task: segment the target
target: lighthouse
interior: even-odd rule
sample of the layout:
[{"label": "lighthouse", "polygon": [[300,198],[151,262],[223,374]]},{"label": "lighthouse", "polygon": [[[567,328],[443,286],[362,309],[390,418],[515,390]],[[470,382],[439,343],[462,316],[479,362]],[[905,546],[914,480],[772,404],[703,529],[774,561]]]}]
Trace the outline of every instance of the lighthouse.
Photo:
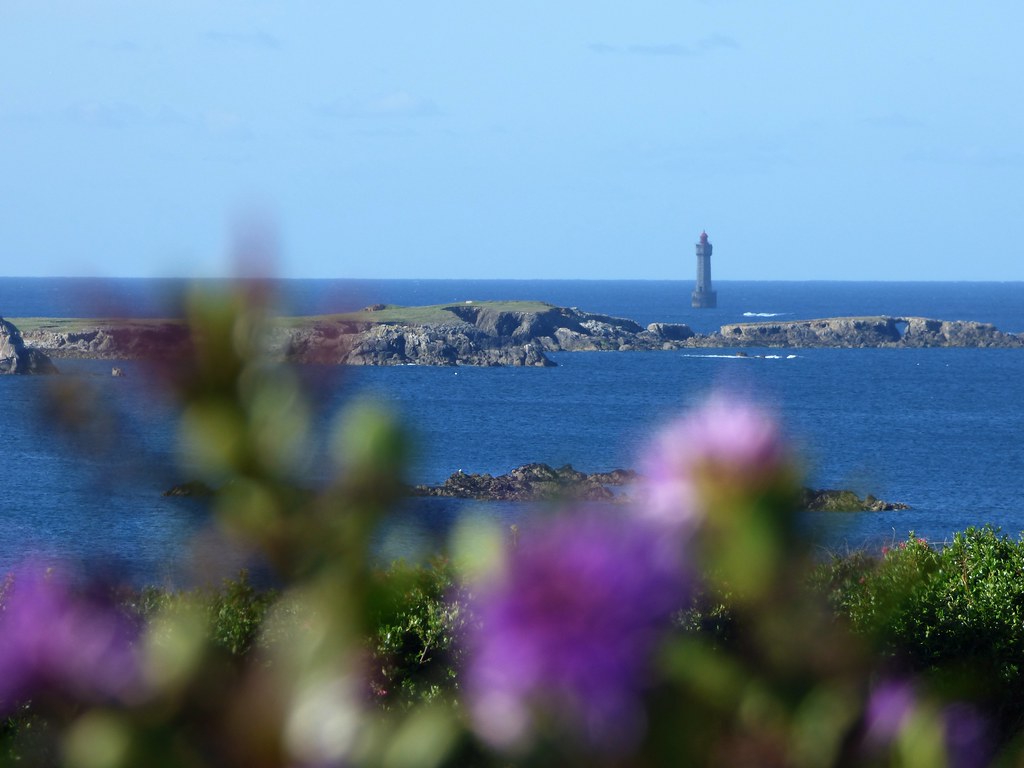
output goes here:
[{"label": "lighthouse", "polygon": [[697,271],[696,278],[696,287],[692,294],[692,308],[715,308],[717,304],[717,294],[712,288],[710,259],[712,252],[712,246],[705,231],[702,231],[699,241],[696,245]]}]

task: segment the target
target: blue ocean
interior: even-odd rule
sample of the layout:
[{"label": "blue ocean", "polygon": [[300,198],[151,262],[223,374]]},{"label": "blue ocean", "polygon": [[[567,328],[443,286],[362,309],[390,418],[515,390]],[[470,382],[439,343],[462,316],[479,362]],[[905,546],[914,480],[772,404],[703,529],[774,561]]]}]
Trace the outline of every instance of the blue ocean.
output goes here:
[{"label": "blue ocean", "polygon": [[[905,538],[910,531],[938,544],[968,526],[992,523],[1014,537],[1024,531],[1024,440],[1024,350],[974,349],[864,350],[749,350],[746,358],[724,350],[695,351],[559,353],[553,369],[399,367],[319,369],[308,374],[323,425],[354,395],[372,397],[392,408],[409,430],[415,447],[408,480],[438,484],[454,471],[502,473],[520,464],[539,461],[593,472],[633,466],[653,430],[720,387],[737,389],[777,410],[788,435],[804,461],[808,486],[849,489],[912,505],[912,510],[887,513],[807,514],[804,523],[823,551],[874,548]],[[123,363],[128,376],[114,379],[105,361],[57,361],[65,377],[87,384],[80,407],[104,413],[104,428],[72,439],[54,426],[47,405],[48,377],[3,377],[5,470],[0,485],[0,572],[28,558],[69,561],[114,573],[134,583],[176,583],[201,573],[219,579],[238,566],[230,546],[218,534],[201,502],[162,497],[164,489],[188,479],[179,467],[175,405],[136,362]],[[533,299],[647,322],[684,322],[702,333],[736,321],[883,314],[988,321],[1005,331],[1024,332],[1024,283],[718,282],[719,308],[708,311],[689,308],[690,282],[609,281],[297,280],[274,283],[277,311],[287,314],[329,314],[377,303],[412,305],[503,299]],[[175,316],[183,280],[0,279],[0,314],[7,317]],[[519,505],[411,499],[380,534],[379,557],[418,557],[438,544],[459,517],[484,514],[508,524],[535,512]]]}]

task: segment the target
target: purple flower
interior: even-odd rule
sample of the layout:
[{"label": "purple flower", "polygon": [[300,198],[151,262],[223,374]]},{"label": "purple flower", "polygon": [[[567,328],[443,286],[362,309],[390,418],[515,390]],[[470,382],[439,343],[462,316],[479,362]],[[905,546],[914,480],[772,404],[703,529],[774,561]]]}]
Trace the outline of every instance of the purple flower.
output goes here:
[{"label": "purple flower", "polygon": [[88,700],[114,698],[128,694],[139,680],[139,665],[134,643],[138,633],[136,625],[105,601],[77,593],[61,575],[27,567],[8,577],[0,612],[0,711],[10,710],[24,698],[39,692],[57,692]]},{"label": "purple flower", "polygon": [[956,702],[946,707],[942,713],[948,764],[953,768],[982,768],[989,765],[993,755],[991,733],[987,722],[972,705],[962,702]]},{"label": "purple flower", "polygon": [[694,412],[670,425],[657,436],[642,462],[644,481],[645,514],[662,522],[691,529],[703,518],[702,491],[707,482],[739,490],[759,487],[772,480],[787,467],[789,457],[784,445],[777,422],[764,410],[744,400],[715,395]]},{"label": "purple flower", "polygon": [[637,735],[643,724],[640,696],[647,685],[650,657],[673,610],[683,606],[688,586],[678,555],[678,543],[638,521],[585,516],[558,520],[541,529],[524,532],[519,546],[512,551],[501,576],[479,592],[474,605],[479,623],[469,639],[469,663],[466,680],[469,705],[478,733],[495,747],[509,748],[526,744],[542,722],[595,748],[622,747]]},{"label": "purple flower", "polygon": [[991,736],[988,724],[975,707],[965,702],[955,702],[938,711],[926,702],[921,702],[912,684],[906,680],[886,680],[873,691],[869,699],[865,715],[865,741],[875,747],[890,747],[913,716],[935,717],[944,737],[944,746],[948,765],[952,768],[982,768],[989,765],[993,754]]},{"label": "purple flower", "polygon": [[871,743],[878,745],[887,745],[893,741],[917,706],[917,697],[913,687],[907,680],[890,680],[883,682],[875,688],[868,701],[865,716],[866,739]]}]

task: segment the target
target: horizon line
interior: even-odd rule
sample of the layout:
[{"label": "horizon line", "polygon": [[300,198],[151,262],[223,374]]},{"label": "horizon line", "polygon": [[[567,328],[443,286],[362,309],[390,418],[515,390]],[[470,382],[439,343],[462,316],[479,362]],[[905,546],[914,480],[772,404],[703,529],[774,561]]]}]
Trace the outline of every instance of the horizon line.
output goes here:
[{"label": "horizon line", "polygon": [[[77,274],[73,275],[42,276],[36,275],[0,275],[0,280],[106,280],[210,282],[251,281],[328,281],[369,282],[528,282],[623,282],[646,283],[677,283],[690,284],[695,281],[691,278],[614,278],[576,277],[562,278],[540,277],[341,277],[337,276],[323,277],[263,275],[151,276],[126,275],[122,276]],[[723,278],[714,280],[714,285],[734,283],[883,283],[890,284],[913,283],[948,284],[1024,283],[1023,278],[958,279],[885,279],[863,278],[791,278],[787,279],[769,278]]]}]

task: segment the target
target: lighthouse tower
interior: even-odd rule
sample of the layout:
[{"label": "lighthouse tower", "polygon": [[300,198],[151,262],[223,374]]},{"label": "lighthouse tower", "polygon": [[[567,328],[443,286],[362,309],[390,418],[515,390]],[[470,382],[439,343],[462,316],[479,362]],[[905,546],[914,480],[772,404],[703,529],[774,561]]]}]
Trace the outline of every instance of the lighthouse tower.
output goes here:
[{"label": "lighthouse tower", "polygon": [[697,268],[696,287],[692,294],[692,308],[715,308],[717,304],[717,294],[712,288],[710,259],[712,252],[712,246],[708,239],[707,233],[702,231],[699,241],[696,245]]}]

